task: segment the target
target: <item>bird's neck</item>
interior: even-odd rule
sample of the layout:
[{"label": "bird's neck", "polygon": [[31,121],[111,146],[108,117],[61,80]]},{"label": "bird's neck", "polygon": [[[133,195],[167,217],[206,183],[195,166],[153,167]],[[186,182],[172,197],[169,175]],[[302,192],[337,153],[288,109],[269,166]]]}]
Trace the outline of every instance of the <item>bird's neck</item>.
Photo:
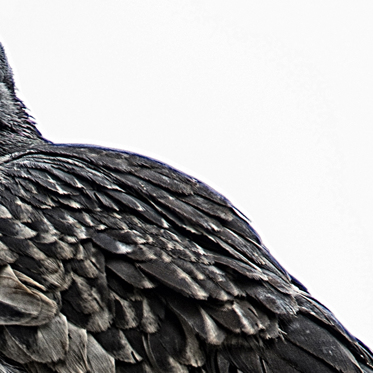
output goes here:
[{"label": "bird's neck", "polygon": [[14,148],[18,147],[19,148],[30,147],[34,143],[38,143],[43,140],[38,130],[36,129],[35,124],[21,100],[19,100],[13,91],[12,92],[5,83],[1,82],[0,85],[0,154],[3,155],[12,152]]}]

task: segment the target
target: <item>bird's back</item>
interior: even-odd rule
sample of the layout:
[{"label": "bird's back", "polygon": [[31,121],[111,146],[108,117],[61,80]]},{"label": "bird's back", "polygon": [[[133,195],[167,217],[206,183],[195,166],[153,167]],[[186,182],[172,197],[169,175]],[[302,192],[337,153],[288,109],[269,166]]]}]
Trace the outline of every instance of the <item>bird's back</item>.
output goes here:
[{"label": "bird's back", "polygon": [[56,145],[45,141],[37,131],[14,92],[5,68],[7,64],[4,54],[0,61],[0,70],[4,72],[0,81],[0,155],[0,348],[4,372],[24,371],[34,373],[143,372],[198,373],[361,372],[373,372],[373,358],[369,349],[347,332],[330,311],[314,299],[300,283],[289,275],[270,254],[248,220],[225,198],[204,184],[159,162],[134,154],[95,147]]}]

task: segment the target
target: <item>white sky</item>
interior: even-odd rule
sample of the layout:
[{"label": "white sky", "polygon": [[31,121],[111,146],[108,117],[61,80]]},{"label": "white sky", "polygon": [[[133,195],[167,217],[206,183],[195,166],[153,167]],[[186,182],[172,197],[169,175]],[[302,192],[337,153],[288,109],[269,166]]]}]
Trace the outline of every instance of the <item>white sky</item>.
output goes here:
[{"label": "white sky", "polygon": [[45,137],[57,142],[91,143],[135,151],[160,159],[203,180],[228,197],[249,216],[276,258],[320,300],[333,311],[350,332],[373,348],[373,179],[372,175],[373,163],[373,3],[369,1],[217,1],[163,1],[77,0],[54,1],[0,0],[0,40],[4,43],[15,72],[17,85]]}]

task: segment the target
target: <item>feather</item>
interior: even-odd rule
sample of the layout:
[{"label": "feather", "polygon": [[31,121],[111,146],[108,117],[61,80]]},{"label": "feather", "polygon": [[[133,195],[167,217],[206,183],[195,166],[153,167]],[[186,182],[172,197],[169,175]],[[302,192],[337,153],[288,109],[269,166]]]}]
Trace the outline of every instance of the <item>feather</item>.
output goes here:
[{"label": "feather", "polygon": [[68,326],[68,350],[64,359],[54,364],[50,363],[48,364],[52,369],[58,373],[88,373],[87,348],[88,339],[86,331],[83,329],[75,327],[73,324],[69,323]]},{"label": "feather", "polygon": [[114,328],[110,328],[105,331],[97,334],[96,333],[95,339],[100,343],[103,348],[111,354],[114,358],[119,360],[125,362],[133,364],[142,360],[142,358],[131,345],[123,332],[119,329]]},{"label": "feather", "polygon": [[108,260],[105,265],[115,273],[115,274],[128,283],[138,288],[143,288],[141,289],[150,288],[154,288],[155,284],[151,281],[137,268],[132,264],[128,262],[121,261],[115,260]]},{"label": "feather", "polygon": [[[60,314],[49,322],[43,325],[36,327],[10,326],[6,327],[8,344],[12,340],[11,344],[16,346],[33,361],[42,363],[57,362],[65,357],[68,347],[68,332],[67,321],[65,317]],[[57,334],[59,338],[54,338]]]},{"label": "feather", "polygon": [[48,298],[41,292],[34,288],[28,288],[19,280],[10,266],[4,266],[0,268],[0,306],[1,310],[0,315],[0,324],[3,325],[30,325],[28,326],[45,324],[53,318],[57,311],[57,306],[55,302]]},{"label": "feather", "polygon": [[360,368],[356,360],[350,351],[347,350],[336,338],[323,328],[322,328],[300,313],[292,322],[285,325],[284,330],[286,334],[286,338],[296,345],[309,352],[318,358],[323,360],[337,370],[351,372],[360,372]]},{"label": "feather", "polygon": [[171,309],[177,314],[179,318],[189,325],[192,329],[208,343],[214,345],[220,345],[224,340],[227,334],[222,330],[221,330],[211,317],[202,308],[184,300],[180,301],[171,298],[168,300]]},{"label": "feather", "polygon": [[89,371],[92,373],[103,373],[101,372],[110,373],[115,373],[115,359],[96,341],[92,335],[88,334],[87,347],[87,356]]}]

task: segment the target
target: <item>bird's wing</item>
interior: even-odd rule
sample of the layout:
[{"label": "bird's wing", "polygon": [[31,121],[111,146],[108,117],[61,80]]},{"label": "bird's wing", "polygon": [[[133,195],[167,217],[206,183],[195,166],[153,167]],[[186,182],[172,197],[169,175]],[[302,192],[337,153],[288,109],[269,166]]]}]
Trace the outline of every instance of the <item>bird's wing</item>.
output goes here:
[{"label": "bird's wing", "polygon": [[272,257],[246,219],[223,197],[198,181],[158,162],[133,154],[90,147],[55,146],[47,144],[26,152],[0,158],[0,350],[6,357],[23,365],[30,372],[75,372],[168,372],[172,373],[195,372],[373,372],[370,352],[344,329],[329,311],[311,297]]}]

